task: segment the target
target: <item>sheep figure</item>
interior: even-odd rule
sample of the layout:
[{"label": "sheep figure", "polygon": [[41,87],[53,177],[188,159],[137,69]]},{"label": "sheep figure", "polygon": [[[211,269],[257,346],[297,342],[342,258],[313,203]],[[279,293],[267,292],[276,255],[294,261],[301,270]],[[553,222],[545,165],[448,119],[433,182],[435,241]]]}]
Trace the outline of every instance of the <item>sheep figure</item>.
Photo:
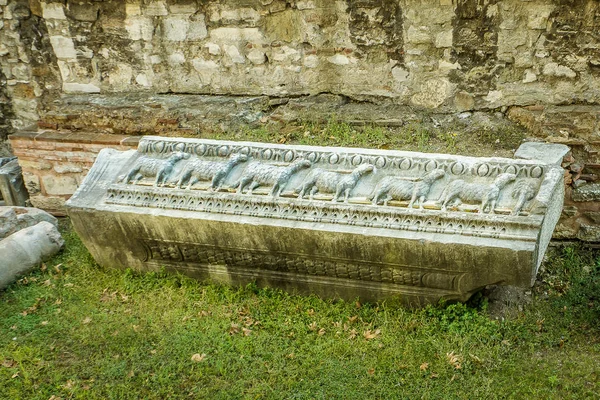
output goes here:
[{"label": "sheep figure", "polygon": [[295,191],[299,193],[298,198],[303,199],[306,192],[309,192],[309,199],[312,200],[314,196],[318,191],[330,193],[336,193],[331,201],[338,202],[342,193],[344,196],[344,202],[347,202],[351,191],[358,183],[361,178],[366,174],[375,172],[375,167],[370,164],[362,164],[355,169],[349,174],[345,174],[329,171],[319,168],[313,169],[305,179],[303,184]]},{"label": "sheep figure", "polygon": [[511,215],[519,215],[519,214],[526,202],[533,199],[536,193],[536,185],[528,182],[524,180],[519,180],[515,185],[513,189],[511,194],[513,198],[517,199],[517,201]]},{"label": "sheep figure", "polygon": [[369,198],[373,205],[378,205],[382,200],[385,207],[389,201],[393,199],[398,200],[410,200],[408,207],[412,208],[414,203],[418,201],[419,208],[423,210],[423,204],[432,187],[434,182],[441,178],[445,175],[445,171],[441,169],[434,169],[417,181],[411,181],[392,176],[388,176],[379,181],[371,196]]},{"label": "sheep figure", "polygon": [[166,159],[159,159],[143,156],[137,159],[134,165],[124,179],[124,183],[129,183],[131,180],[134,184],[145,177],[155,177],[155,181],[154,186],[164,186],[168,180],[174,168],[175,164],[182,160],[190,157],[189,154],[181,152],[176,152]]},{"label": "sheep figure", "polygon": [[294,174],[303,169],[309,168],[312,164],[310,161],[301,159],[285,167],[267,164],[255,161],[250,163],[244,171],[238,183],[233,186],[237,188],[237,193],[243,193],[247,186],[248,188],[247,194],[252,194],[253,190],[262,185],[273,185],[271,190],[270,195],[276,197],[280,196],[287,183]]},{"label": "sheep figure", "polygon": [[181,188],[186,182],[188,191],[193,185],[199,181],[204,181],[211,180],[210,189],[216,191],[220,190],[225,180],[234,167],[241,163],[246,162],[248,159],[247,155],[234,153],[230,156],[229,160],[225,162],[200,160],[198,159],[190,161],[185,167],[176,187]]},{"label": "sheep figure", "polygon": [[453,201],[458,200],[464,202],[481,202],[480,213],[485,213],[489,207],[490,213],[494,213],[497,200],[502,189],[509,183],[516,179],[516,174],[504,173],[498,175],[492,184],[470,183],[460,179],[451,182],[444,190],[438,201],[442,201],[442,211],[445,211],[448,204]]}]

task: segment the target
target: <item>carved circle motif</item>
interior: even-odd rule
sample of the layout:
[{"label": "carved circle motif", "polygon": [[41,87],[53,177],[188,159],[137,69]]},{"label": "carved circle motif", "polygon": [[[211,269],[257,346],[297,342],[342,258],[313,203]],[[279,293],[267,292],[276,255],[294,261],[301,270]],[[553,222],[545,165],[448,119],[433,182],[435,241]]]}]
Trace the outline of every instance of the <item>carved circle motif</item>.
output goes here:
[{"label": "carved circle motif", "polygon": [[454,162],[451,166],[450,168],[451,172],[455,175],[461,175],[465,171],[465,167],[462,163],[458,162]]},{"label": "carved circle motif", "polygon": [[530,177],[535,178],[539,178],[542,176],[543,172],[543,168],[539,166],[535,166],[530,169]]},{"label": "carved circle motif", "polygon": [[265,160],[269,160],[271,159],[273,155],[273,151],[270,149],[265,149],[262,153],[262,158]]},{"label": "carved circle motif", "polygon": [[152,149],[153,151],[161,154],[165,147],[165,143],[162,141],[158,141],[153,143]]},{"label": "carved circle motif", "polygon": [[412,166],[412,161],[408,158],[404,158],[399,164],[399,168],[403,170],[409,170]]},{"label": "carved circle motif", "polygon": [[477,175],[481,177],[484,177],[488,175],[490,171],[490,167],[486,164],[482,164],[477,167]]},{"label": "carved circle motif", "polygon": [[513,165],[509,165],[504,168],[504,173],[509,173],[517,175],[518,171],[517,167]]},{"label": "carved circle motif", "polygon": [[437,168],[437,162],[434,160],[430,160],[430,161],[426,163],[424,167],[427,172],[431,171],[436,168]]},{"label": "carved circle motif", "polygon": [[193,151],[195,155],[201,156],[205,154],[206,150],[206,145],[202,144],[200,144],[195,146]]},{"label": "carved circle motif", "polygon": [[290,151],[285,152],[283,156],[284,161],[287,162],[292,162],[295,158],[295,152],[292,150],[288,150]]},{"label": "carved circle motif", "polygon": [[306,156],[306,159],[312,162],[312,163],[316,163],[318,161],[319,157],[318,153],[312,152]]},{"label": "carved circle motif", "polygon": [[251,149],[250,148],[246,146],[246,147],[241,148],[239,151],[240,154],[246,155],[250,155],[251,151]]},{"label": "carved circle motif", "polygon": [[333,165],[338,163],[340,159],[339,155],[334,153],[330,155],[328,159],[328,162]]},{"label": "carved circle motif", "polygon": [[375,166],[378,168],[383,168],[386,166],[387,162],[386,158],[379,156],[381,157],[377,157],[375,161]]},{"label": "carved circle motif", "polygon": [[351,158],[351,163],[353,166],[357,166],[360,165],[363,161],[363,157],[360,155],[356,155]]},{"label": "carved circle motif", "polygon": [[229,147],[227,146],[220,146],[217,151],[217,155],[222,157],[226,157],[229,153]]},{"label": "carved circle motif", "polygon": [[173,147],[173,151],[178,152],[184,152],[185,150],[185,143],[180,143],[182,142],[175,144]]}]

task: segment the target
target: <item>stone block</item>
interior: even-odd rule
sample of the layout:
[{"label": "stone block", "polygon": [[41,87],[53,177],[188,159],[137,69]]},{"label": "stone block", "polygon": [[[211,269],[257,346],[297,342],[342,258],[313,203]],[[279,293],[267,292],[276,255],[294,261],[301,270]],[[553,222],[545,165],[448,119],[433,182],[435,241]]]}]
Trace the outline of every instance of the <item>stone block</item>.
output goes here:
[{"label": "stone block", "polygon": [[65,201],[66,201],[64,197],[57,197],[40,195],[30,196],[30,201],[32,205],[37,208],[45,210],[51,212],[55,215],[64,215],[65,207]]},{"label": "stone block", "polygon": [[70,38],[62,36],[51,36],[50,39],[54,52],[57,58],[62,59],[76,59],[77,55],[74,45],[73,40]]},{"label": "stone block", "polygon": [[144,14],[150,16],[165,16],[169,14],[165,1],[161,0],[153,0],[148,2],[145,7]]},{"label": "stone block", "polygon": [[360,298],[371,301],[395,298],[413,306],[444,299],[464,301],[486,285],[499,284],[529,287],[533,281],[561,211],[564,192],[561,167],[528,160],[465,157],[395,151],[299,146],[173,138],[143,137],[136,151],[103,150],[77,192],[66,203],[75,229],[100,266],[148,270],[165,268],[201,278],[242,285],[250,282],[331,297]]},{"label": "stone block", "polygon": [[77,181],[74,177],[70,176],[62,176],[44,175],[41,179],[43,188],[45,193],[51,195],[69,195],[73,194],[76,190],[78,186]]},{"label": "stone block", "polygon": [[538,160],[545,163],[559,165],[562,163],[564,157],[569,153],[570,149],[568,146],[562,144],[558,144],[535,142],[527,142],[520,145],[520,146],[515,153],[515,158],[531,160]]},{"label": "stone block", "polygon": [[56,19],[65,20],[66,18],[63,5],[60,3],[41,3],[43,14],[44,19]]},{"label": "stone block", "polygon": [[100,93],[101,89],[97,86],[91,83],[83,83],[67,82],[63,82],[63,91],[67,93]]},{"label": "stone block", "polygon": [[91,22],[95,22],[98,18],[99,6],[90,2],[83,3],[79,3],[69,2],[68,7],[67,13],[69,17],[80,21]]},{"label": "stone block", "polygon": [[182,16],[172,16],[163,19],[163,24],[164,38],[169,41],[184,41],[187,36],[187,32],[189,28],[189,18]]},{"label": "stone block", "polygon": [[22,174],[22,170],[16,158],[12,159],[8,159],[9,161],[0,166],[0,193],[6,205],[15,206],[24,206],[26,201],[28,198],[28,193],[25,186]]},{"label": "stone block", "polygon": [[593,201],[597,202],[600,201],[600,183],[587,183],[578,187],[572,191],[572,199],[577,202],[582,202]]}]

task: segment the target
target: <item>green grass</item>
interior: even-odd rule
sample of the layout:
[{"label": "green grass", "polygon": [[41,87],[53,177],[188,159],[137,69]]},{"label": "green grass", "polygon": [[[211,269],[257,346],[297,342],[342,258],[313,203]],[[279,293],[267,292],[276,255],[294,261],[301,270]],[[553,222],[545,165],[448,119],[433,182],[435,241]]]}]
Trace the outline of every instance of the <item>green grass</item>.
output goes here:
[{"label": "green grass", "polygon": [[469,305],[455,304],[408,311],[392,303],[364,304],[290,295],[280,291],[253,287],[236,288],[202,283],[177,275],[110,270],[97,266],[65,221],[66,250],[40,268],[0,294],[0,399],[83,398],[87,399],[170,398],[328,399],[421,398],[427,399],[522,398],[600,398],[600,254],[572,248],[554,252],[532,296],[534,301],[521,312],[515,311],[511,318],[496,320],[487,315],[485,299],[478,297]]},{"label": "green grass", "polygon": [[296,144],[322,146],[336,146],[385,149],[399,149],[407,151],[433,152],[479,156],[494,156],[511,157],[525,137],[525,130],[513,127],[500,127],[494,128],[474,126],[468,129],[463,126],[454,125],[434,127],[426,124],[411,123],[401,127],[388,127],[372,125],[353,126],[333,115],[327,121],[300,121],[296,124],[289,124],[282,128],[275,126],[264,126],[257,128],[246,127],[238,131],[224,132],[204,132],[201,137],[225,140],[251,141],[287,144]]}]

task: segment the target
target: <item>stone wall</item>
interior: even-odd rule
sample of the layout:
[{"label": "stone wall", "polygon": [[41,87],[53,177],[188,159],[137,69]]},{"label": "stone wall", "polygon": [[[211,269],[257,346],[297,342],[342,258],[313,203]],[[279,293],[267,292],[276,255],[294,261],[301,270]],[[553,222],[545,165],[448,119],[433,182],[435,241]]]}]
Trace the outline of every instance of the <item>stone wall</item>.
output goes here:
[{"label": "stone wall", "polygon": [[22,168],[25,185],[30,195],[31,204],[35,207],[49,211],[57,215],[64,215],[64,203],[75,191],[93,164],[99,151],[104,148],[113,148],[119,150],[135,149],[139,138],[116,135],[111,135],[95,133],[74,133],[58,132],[41,130],[34,132],[22,132],[11,136],[11,143],[14,153],[17,157]]},{"label": "stone wall", "polygon": [[[10,131],[36,123],[44,129],[141,135],[167,131],[193,137],[208,129],[226,129],[245,124],[289,123],[314,113],[356,111],[337,118],[397,125],[438,115],[486,112],[526,126],[534,138],[573,146],[573,161],[567,164],[575,186],[597,181],[600,174],[600,4],[597,0],[270,0],[60,0],[0,0],[0,100],[0,141]],[[318,99],[316,107],[304,107],[304,99]],[[185,112],[177,106],[184,97]],[[369,112],[357,111],[365,104]]]}]

